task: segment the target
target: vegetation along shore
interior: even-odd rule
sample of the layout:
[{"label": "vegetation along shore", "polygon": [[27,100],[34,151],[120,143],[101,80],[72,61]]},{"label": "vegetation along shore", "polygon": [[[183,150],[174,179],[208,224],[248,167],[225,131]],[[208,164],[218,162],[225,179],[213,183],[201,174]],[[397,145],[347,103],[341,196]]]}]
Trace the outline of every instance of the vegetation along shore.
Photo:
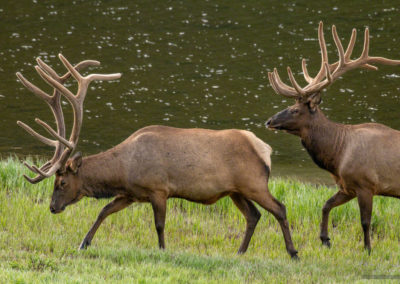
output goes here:
[{"label": "vegetation along shore", "polygon": [[229,198],[223,198],[214,205],[208,206],[177,199],[169,199],[166,223],[166,251],[158,250],[151,204],[134,204],[128,208],[109,217],[98,231],[90,247],[85,251],[77,251],[80,242],[102,208],[109,200],[85,199],[79,203],[66,209],[64,213],[56,215],[49,213],[49,203],[53,186],[53,177],[34,186],[21,177],[29,172],[16,157],[3,158],[0,162],[0,279],[8,283],[38,283],[43,282],[90,283],[136,281],[142,283],[176,283],[199,282],[220,283],[251,282],[306,282],[315,281],[334,282],[348,280],[363,280],[382,277],[389,279],[399,276],[400,250],[399,246],[400,226],[399,222],[400,206],[398,200],[391,198],[374,197],[374,212],[371,225],[372,252],[370,257],[363,247],[363,237],[357,201],[355,200],[333,210],[329,224],[332,248],[322,247],[319,238],[319,227],[322,204],[338,189],[321,185],[306,184],[293,180],[271,176],[270,191],[275,197],[286,205],[288,221],[291,227],[294,243],[299,250],[300,261],[292,261],[286,252],[279,225],[275,218],[264,210],[260,210],[262,216],[245,255],[235,256],[245,230],[245,219]]}]

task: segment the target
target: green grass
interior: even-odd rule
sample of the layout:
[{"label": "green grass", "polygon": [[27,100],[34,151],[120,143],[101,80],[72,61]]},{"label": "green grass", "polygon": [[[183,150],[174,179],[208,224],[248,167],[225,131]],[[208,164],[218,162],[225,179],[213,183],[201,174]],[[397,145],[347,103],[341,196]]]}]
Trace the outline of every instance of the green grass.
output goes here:
[{"label": "green grass", "polygon": [[332,211],[329,228],[332,241],[332,249],[322,247],[319,240],[319,224],[321,217],[321,209],[325,201],[336,192],[335,188],[300,183],[295,181],[276,178],[270,181],[270,192],[286,205],[294,243],[299,252],[300,261],[292,261],[286,252],[281,231],[277,222],[271,214],[260,208],[262,215],[246,255],[236,256],[245,228],[245,220],[229,198],[224,198],[214,205],[205,206],[178,199],[169,200],[165,233],[167,249],[163,251],[157,250],[157,235],[154,227],[152,210],[150,204],[134,204],[126,209],[107,218],[94,237],[91,247],[85,251],[77,251],[78,246],[107,200],[85,199],[67,208],[63,213],[56,215],[50,214],[49,207],[53,179],[48,179],[37,185],[31,185],[22,178],[22,174],[27,172],[15,157],[0,161],[0,283],[102,283],[106,282],[133,283],[211,283],[322,282],[363,281],[363,275],[400,275],[400,251],[399,247],[400,229],[400,203],[397,199],[375,197],[372,224],[372,253],[369,257],[363,248],[362,233],[357,202],[353,201]]}]

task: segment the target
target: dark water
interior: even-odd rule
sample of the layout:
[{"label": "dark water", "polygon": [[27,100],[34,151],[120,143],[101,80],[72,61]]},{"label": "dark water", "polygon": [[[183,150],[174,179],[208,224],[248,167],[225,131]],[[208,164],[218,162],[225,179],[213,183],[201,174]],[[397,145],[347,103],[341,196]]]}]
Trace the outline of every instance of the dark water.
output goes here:
[{"label": "dark water", "polygon": [[[290,1],[79,1],[1,0],[0,5],[0,154],[15,153],[22,155],[52,155],[52,149],[28,135],[15,124],[19,119],[40,130],[33,120],[37,117],[53,123],[53,118],[47,106],[28,91],[16,80],[15,72],[20,71],[30,80],[47,91],[51,91],[34,70],[35,58],[39,56],[61,74],[65,72],[56,55],[61,52],[73,63],[86,59],[99,59],[103,64],[90,72],[103,73],[123,72],[123,77],[117,82],[92,83],[85,104],[85,119],[78,148],[86,154],[92,154],[109,148],[119,143],[136,130],[146,125],[159,124],[181,127],[197,127],[217,129],[237,128],[250,130],[273,147],[273,175],[296,175],[312,181],[329,181],[329,175],[316,167],[302,147],[298,138],[285,133],[268,131],[262,126],[269,117],[293,102],[274,94],[268,82],[267,73],[277,66],[283,79],[287,81],[286,66],[290,65],[301,83],[301,58],[307,58],[311,76],[318,70],[320,63],[317,29],[319,20],[324,20],[326,37],[331,61],[338,59],[329,28],[334,23],[346,47],[353,26],[358,29],[358,39],[354,54],[358,56],[362,48],[363,29],[368,25],[371,33],[370,55],[400,59],[400,19],[398,1],[328,1]],[[326,114],[333,120],[345,123],[355,123],[375,121],[400,129],[400,67],[381,66],[379,71],[352,71],[328,89],[324,96],[322,106]],[[69,105],[65,104],[66,124],[71,125],[71,113]],[[75,85],[72,80],[68,86],[75,91]]]}]

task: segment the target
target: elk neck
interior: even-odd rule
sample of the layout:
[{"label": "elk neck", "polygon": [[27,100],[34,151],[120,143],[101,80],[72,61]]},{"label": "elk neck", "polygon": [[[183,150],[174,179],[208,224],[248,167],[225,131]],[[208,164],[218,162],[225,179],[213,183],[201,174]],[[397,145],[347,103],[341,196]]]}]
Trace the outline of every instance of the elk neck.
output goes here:
[{"label": "elk neck", "polygon": [[338,169],[342,154],[346,144],[347,132],[348,125],[346,125],[330,121],[322,112],[319,107],[307,126],[303,127],[300,131],[301,142],[317,165],[333,174],[337,174]]},{"label": "elk neck", "polygon": [[82,188],[87,197],[102,198],[110,198],[122,194],[126,192],[122,178],[121,178],[123,170],[122,166],[118,158],[119,153],[117,153],[111,149],[108,151],[85,157],[82,162],[82,166],[80,167],[78,175],[82,183]]}]

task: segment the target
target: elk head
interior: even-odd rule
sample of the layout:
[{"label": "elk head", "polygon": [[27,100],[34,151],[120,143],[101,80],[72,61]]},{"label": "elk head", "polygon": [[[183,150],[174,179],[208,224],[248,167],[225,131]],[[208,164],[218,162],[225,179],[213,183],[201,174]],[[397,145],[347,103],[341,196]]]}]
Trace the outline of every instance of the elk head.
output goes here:
[{"label": "elk head", "polygon": [[356,30],[353,29],[349,44],[345,52],[336,30],[336,26],[332,26],[332,33],[338,52],[339,60],[333,64],[329,64],[327,50],[323,30],[323,22],[319,23],[318,36],[321,53],[321,66],[319,71],[314,78],[309,76],[306,65],[305,59],[302,60],[302,68],[304,77],[308,84],[303,88],[297,83],[290,68],[286,67],[292,87],[287,85],[281,81],[276,68],[271,72],[268,73],[269,80],[272,87],[276,93],[296,100],[295,104],[280,112],[271,117],[266,123],[266,128],[284,130],[296,135],[300,135],[301,130],[308,127],[313,121],[317,119],[321,112],[319,106],[321,99],[321,91],[331,84],[343,74],[348,71],[359,67],[374,70],[378,69],[374,64],[399,65],[400,60],[393,60],[381,57],[373,57],[369,56],[369,32],[368,28],[365,29],[364,44],[363,50],[360,57],[354,60],[350,59],[356,39]]},{"label": "elk head", "polygon": [[[40,125],[56,140],[49,139],[43,136],[21,121],[16,122],[30,134],[42,142],[55,148],[55,152],[52,158],[41,167],[32,166],[24,162],[24,165],[37,176],[33,178],[24,175],[27,181],[33,184],[37,183],[55,174],[56,176],[50,209],[52,213],[59,213],[63,211],[67,205],[77,202],[83,197],[82,185],[79,178],[79,169],[82,163],[82,157],[80,153],[75,154],[72,158],[68,158],[75,150],[77,145],[83,118],[83,104],[89,83],[95,80],[114,80],[120,78],[120,73],[104,75],[102,74],[91,74],[85,77],[78,72],[79,70],[89,66],[97,66],[101,62],[90,60],[85,60],[74,66],[69,63],[66,58],[59,54],[59,58],[68,71],[64,76],[60,76],[50,67],[37,57],[38,66],[34,66],[36,70],[45,82],[54,88],[53,94],[49,95],[23,77],[21,73],[15,73],[25,87],[47,103],[51,109],[55,118],[57,128],[57,132],[45,122],[37,118],[34,120]],[[71,105],[73,110],[73,125],[70,138],[66,140],[66,131],[63,113],[61,106],[61,96],[64,96]],[[75,78],[78,83],[78,87],[77,94],[73,94],[63,85],[71,75]]]}]

